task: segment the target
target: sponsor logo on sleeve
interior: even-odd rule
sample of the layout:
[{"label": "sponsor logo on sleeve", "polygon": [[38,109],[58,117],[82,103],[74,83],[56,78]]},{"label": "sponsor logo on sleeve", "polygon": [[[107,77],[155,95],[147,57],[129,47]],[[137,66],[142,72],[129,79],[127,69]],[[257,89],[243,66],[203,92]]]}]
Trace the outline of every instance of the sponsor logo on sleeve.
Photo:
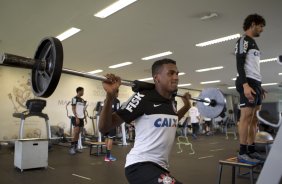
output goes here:
[{"label": "sponsor logo on sleeve", "polygon": [[248,41],[244,40],[243,48],[243,52],[246,53],[247,53],[248,45]]},{"label": "sponsor logo on sleeve", "polygon": [[134,109],[137,107],[141,100],[145,95],[139,93],[139,92],[133,96],[129,102],[129,104],[128,102],[125,109],[129,111],[129,112],[133,112],[133,108]]}]

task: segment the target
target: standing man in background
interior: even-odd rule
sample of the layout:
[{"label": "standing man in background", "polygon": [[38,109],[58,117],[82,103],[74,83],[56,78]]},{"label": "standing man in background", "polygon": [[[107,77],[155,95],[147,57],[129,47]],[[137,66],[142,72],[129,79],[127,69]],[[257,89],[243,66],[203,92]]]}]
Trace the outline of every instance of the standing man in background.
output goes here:
[{"label": "standing man in background", "polygon": [[84,126],[84,119],[86,119],[85,112],[86,101],[83,99],[82,98],[83,94],[84,96],[84,88],[80,87],[79,86],[76,90],[77,94],[75,97],[73,97],[71,102],[73,115],[74,115],[72,119],[72,123],[74,127],[73,131],[74,133],[74,135],[71,143],[71,147],[69,151],[70,154],[73,155],[77,153],[82,151],[78,149],[78,143],[79,135],[82,130]]},{"label": "standing man in background", "polygon": [[192,106],[189,110],[188,112],[190,119],[192,127],[192,138],[195,139],[197,138],[197,134],[199,129],[200,115],[197,107],[196,106],[196,102],[194,102],[193,101]]},{"label": "standing man in background", "polygon": [[256,152],[254,143],[257,130],[258,120],[256,116],[256,111],[261,109],[262,100],[265,96],[265,92],[261,86],[262,77],[260,71],[260,51],[254,39],[255,37],[259,37],[261,32],[263,32],[263,28],[265,25],[265,19],[261,16],[257,14],[251,14],[244,19],[243,27],[245,34],[237,41],[235,50],[237,67],[237,71],[239,75],[236,80],[236,88],[240,96],[240,104],[241,114],[239,122],[238,130],[240,141],[240,150],[238,156],[238,161],[249,164],[256,164],[265,159],[261,155]]},{"label": "standing man in background", "polygon": [[[106,153],[106,155],[104,159],[104,161],[108,162],[111,161],[116,161],[116,158],[113,156],[112,156],[111,152],[112,148],[113,140],[116,136],[116,127],[112,129],[107,133],[105,135]],[[116,112],[120,107],[120,102],[117,97],[118,97],[119,90],[117,88],[117,91],[115,95],[116,95],[113,101],[112,108],[112,112]]]}]

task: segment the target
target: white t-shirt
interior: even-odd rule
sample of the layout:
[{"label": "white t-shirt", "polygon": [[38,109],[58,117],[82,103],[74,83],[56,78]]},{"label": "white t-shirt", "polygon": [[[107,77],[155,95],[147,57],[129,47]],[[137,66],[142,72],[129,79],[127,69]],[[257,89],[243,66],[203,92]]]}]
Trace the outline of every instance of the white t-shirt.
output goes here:
[{"label": "white t-shirt", "polygon": [[[75,106],[77,115],[78,118],[83,119],[84,117],[84,113],[85,109],[86,101],[80,97],[76,96],[74,97],[73,97],[71,102],[72,106]],[[73,116],[75,116],[74,114]]]},{"label": "white t-shirt", "polygon": [[188,112],[190,119],[191,123],[199,123],[199,118],[198,120],[199,114],[197,107],[191,107]]}]

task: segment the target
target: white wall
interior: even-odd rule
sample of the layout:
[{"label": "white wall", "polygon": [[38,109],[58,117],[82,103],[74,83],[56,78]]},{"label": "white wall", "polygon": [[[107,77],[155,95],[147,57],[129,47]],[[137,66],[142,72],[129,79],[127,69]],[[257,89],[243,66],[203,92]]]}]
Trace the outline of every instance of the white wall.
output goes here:
[{"label": "white wall", "polygon": [[[17,138],[19,134],[19,129],[20,119],[15,118],[11,115],[15,112],[23,112],[25,109],[25,103],[27,99],[35,98],[31,90],[30,81],[30,70],[7,67],[0,67],[0,79],[1,83],[0,98],[0,140],[7,138]],[[91,116],[97,101],[103,101],[105,97],[105,93],[103,89],[100,81],[78,77],[66,74],[62,74],[60,81],[55,91],[52,96],[46,99],[47,105],[43,111],[43,112],[48,114],[51,125],[59,125],[65,127],[65,131],[69,131],[69,120],[66,114],[65,106],[68,101],[76,95],[76,87],[81,86],[85,88],[83,98],[88,101],[89,105],[87,109]],[[41,130],[42,138],[46,137],[45,120],[35,117],[27,118],[25,122],[25,136],[29,133],[33,133],[33,131],[37,129]],[[121,102],[125,101],[133,94],[129,87],[122,86],[120,89],[119,98]],[[86,128],[90,133],[93,132],[90,118],[87,123]],[[71,113],[71,109],[69,106],[69,110]]]},{"label": "white wall", "polygon": [[[0,73],[1,88],[0,93],[0,140],[6,138],[10,139],[18,137],[19,131],[20,119],[12,117],[13,112],[21,112],[25,111],[25,103],[27,99],[35,98],[31,90],[30,79],[30,70],[8,67],[4,67],[0,66]],[[83,98],[89,103],[87,110],[91,116],[97,102],[98,101],[103,101],[106,96],[100,81],[70,75],[66,74],[62,74],[60,81],[54,93],[49,98],[45,99],[47,101],[47,105],[42,112],[48,114],[51,125],[58,125],[65,128],[65,132],[69,133],[70,125],[69,120],[66,114],[65,106],[76,94],[76,88],[80,86],[84,87],[84,94]],[[33,136],[34,131],[41,131],[41,138],[46,138],[46,132],[45,123],[43,119],[36,117],[26,118],[24,129],[25,133],[24,137]],[[130,87],[121,86],[119,96],[121,103],[127,101],[129,97],[133,94]],[[88,119],[88,123],[85,127],[89,133],[94,133],[90,119]],[[188,90],[193,97],[199,96],[199,91]],[[176,98],[179,109],[183,104],[181,98]],[[179,93],[185,94],[185,90],[179,89]],[[71,112],[71,107],[69,106],[69,112]]]}]

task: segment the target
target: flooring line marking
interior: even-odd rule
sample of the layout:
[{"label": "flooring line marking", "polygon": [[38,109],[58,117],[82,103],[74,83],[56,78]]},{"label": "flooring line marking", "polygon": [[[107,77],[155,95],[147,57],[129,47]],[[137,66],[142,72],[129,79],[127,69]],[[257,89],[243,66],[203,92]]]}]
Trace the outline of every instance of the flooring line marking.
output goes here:
[{"label": "flooring line marking", "polygon": [[101,165],[103,163],[101,162],[95,162],[97,163],[93,162],[95,163],[90,163],[90,165]]},{"label": "flooring line marking", "polygon": [[89,180],[91,180],[91,178],[88,178],[80,175],[74,174],[71,175],[84,179]]},{"label": "flooring line marking", "polygon": [[220,142],[211,142],[213,143],[209,143],[212,144],[218,144]]},{"label": "flooring line marking", "polygon": [[213,151],[221,151],[225,149],[221,148],[218,148],[220,149],[215,149],[209,151],[215,152]]},{"label": "flooring line marking", "polygon": [[203,159],[215,157],[212,155],[208,155],[210,156],[200,157],[197,159]]},{"label": "flooring line marking", "polygon": [[53,170],[54,170],[56,169],[50,166],[47,167]]}]

